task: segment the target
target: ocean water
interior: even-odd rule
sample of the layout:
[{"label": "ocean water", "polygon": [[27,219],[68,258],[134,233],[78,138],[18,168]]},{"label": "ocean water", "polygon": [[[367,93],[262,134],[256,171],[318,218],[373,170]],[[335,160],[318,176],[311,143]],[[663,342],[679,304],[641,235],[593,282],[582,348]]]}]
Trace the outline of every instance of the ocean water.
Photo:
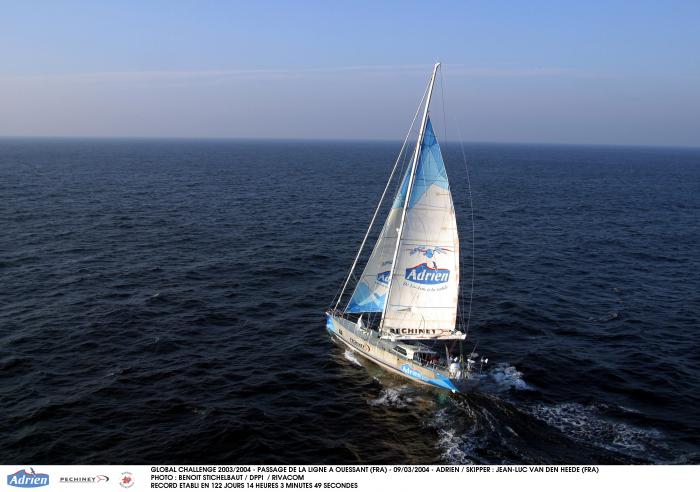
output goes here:
[{"label": "ocean water", "polygon": [[[490,360],[478,393],[458,397],[416,386],[386,373],[330,342],[322,316],[346,274],[398,149],[395,143],[222,141],[22,140],[0,139],[0,463],[700,463],[700,150],[522,145],[467,145],[475,211],[476,278],[469,340]],[[462,235],[465,269],[462,278],[468,293],[471,240],[466,178],[459,146],[444,147]]]}]

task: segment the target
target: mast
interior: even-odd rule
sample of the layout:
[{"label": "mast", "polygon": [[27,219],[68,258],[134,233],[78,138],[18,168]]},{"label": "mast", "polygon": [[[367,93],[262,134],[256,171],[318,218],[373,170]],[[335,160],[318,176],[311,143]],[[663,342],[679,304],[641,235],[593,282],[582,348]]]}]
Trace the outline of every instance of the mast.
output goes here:
[{"label": "mast", "polygon": [[359,249],[355,257],[347,277],[338,295],[337,300],[332,310],[336,312],[346,288],[352,277],[352,275],[360,257],[378,214],[380,210],[385,196],[388,190],[403,155],[412,130],[420,110],[421,105],[425,99],[428,89],[427,87],[420,101],[413,118],[410,126],[403,142],[399,153],[396,159],[387,183],[381,196]]},{"label": "mast", "polygon": [[387,300],[384,305],[379,331],[382,333],[384,324],[384,320],[388,306],[394,275],[394,270],[402,235],[407,209],[410,199],[417,163],[420,158],[421,146],[424,136],[428,113],[435,81],[437,71],[440,66],[440,62],[437,62],[434,67],[428,87],[427,95],[418,138],[411,166],[411,171],[410,175],[398,230],[397,239],[392,259],[389,279],[387,291]]}]

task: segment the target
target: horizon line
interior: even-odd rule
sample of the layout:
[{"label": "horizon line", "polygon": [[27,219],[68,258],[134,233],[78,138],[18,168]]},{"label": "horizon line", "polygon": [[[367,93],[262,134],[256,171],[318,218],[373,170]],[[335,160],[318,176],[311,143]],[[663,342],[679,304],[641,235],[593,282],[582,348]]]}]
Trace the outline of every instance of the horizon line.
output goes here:
[{"label": "horizon line", "polygon": [[[244,137],[222,136],[144,136],[112,135],[108,136],[92,135],[0,135],[0,140],[116,140],[137,140],[146,141],[150,140],[181,141],[230,141],[293,142],[340,143],[344,142],[351,143],[401,143],[403,139],[381,138],[365,138],[321,137],[317,138],[299,137]],[[643,143],[611,143],[583,142],[564,142],[485,140],[457,140],[450,139],[439,141],[446,145],[462,144],[491,145],[524,145],[559,146],[617,147],[682,149],[693,150],[700,150],[700,144],[665,144]]]}]

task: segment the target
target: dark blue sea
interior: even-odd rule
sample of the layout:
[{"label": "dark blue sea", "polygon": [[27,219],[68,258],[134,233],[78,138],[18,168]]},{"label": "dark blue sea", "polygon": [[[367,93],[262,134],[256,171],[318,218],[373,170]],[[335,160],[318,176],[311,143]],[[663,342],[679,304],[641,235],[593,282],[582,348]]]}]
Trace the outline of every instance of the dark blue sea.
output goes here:
[{"label": "dark blue sea", "polygon": [[[324,312],[345,277],[400,146],[394,143],[140,140],[60,140],[0,139],[0,463],[320,463],[700,463],[700,149],[466,144],[475,211],[475,284],[468,344],[489,359],[479,392],[459,397],[413,385],[361,360],[332,343],[324,329]],[[460,146],[446,145],[444,151],[461,230],[464,289],[469,292],[472,242],[467,182]]]}]

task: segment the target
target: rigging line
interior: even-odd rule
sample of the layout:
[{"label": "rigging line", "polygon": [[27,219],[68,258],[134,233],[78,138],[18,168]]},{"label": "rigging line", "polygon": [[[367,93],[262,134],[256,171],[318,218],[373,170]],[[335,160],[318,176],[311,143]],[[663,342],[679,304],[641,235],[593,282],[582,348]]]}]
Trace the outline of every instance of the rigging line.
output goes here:
[{"label": "rigging line", "polygon": [[468,194],[472,227],[471,234],[472,232],[472,247],[471,262],[472,272],[470,289],[469,308],[465,334],[468,333],[471,317],[474,291],[475,277],[475,224],[474,215],[473,198],[470,179],[470,175],[462,138],[461,131],[455,119],[455,123],[460,137],[460,144],[468,186]]},{"label": "rigging line", "polygon": [[408,141],[410,133],[414,125],[421,108],[422,103],[426,96],[428,90],[427,87],[421,99],[401,148],[391,172],[389,179],[380,198],[379,203],[374,213],[367,231],[360,246],[359,250],[354,260],[347,278],[339,294],[333,310],[337,310],[339,304],[346,289],[363,249],[380,209],[397,167]]},{"label": "rigging line", "polygon": [[[342,296],[342,285],[339,287],[334,295],[333,300],[331,303],[332,305],[335,301],[337,297],[339,301]],[[348,276],[353,275],[352,270],[349,274],[350,275]],[[340,293],[340,297],[339,295]]]},{"label": "rigging line", "polygon": [[[459,315],[456,317],[455,322],[461,332],[464,327],[464,317],[465,307],[464,292],[463,285],[460,277],[458,281],[459,297]],[[441,87],[441,96],[443,119],[443,135],[445,144],[447,145],[447,132],[446,113],[444,81],[444,75],[441,71],[440,83]],[[460,267],[463,263],[462,259],[463,253],[463,248],[459,247],[459,257]],[[459,238],[457,242],[459,245]],[[453,203],[453,209],[454,207],[454,201]]]},{"label": "rigging line", "polygon": [[[453,116],[455,123],[455,128],[457,129],[460,141],[460,146],[464,164],[468,187],[468,194],[472,227],[471,230],[472,239],[471,244],[472,248],[471,255],[471,280],[469,302],[469,306],[466,326],[464,335],[468,334],[472,311],[475,277],[475,226],[473,201],[470,178],[461,130],[457,122],[456,117]],[[443,118],[445,122],[445,106],[444,101],[445,97],[444,90],[444,78],[441,72],[441,85],[443,112]],[[445,130],[445,139],[446,137],[446,128]]]},{"label": "rigging line", "polygon": [[445,103],[444,80],[444,76],[441,69],[440,77],[441,93],[442,110],[443,116],[443,135],[445,144],[447,145],[447,129],[446,118]]},{"label": "rigging line", "polygon": [[[444,75],[441,70],[440,77],[441,96],[443,123],[443,141],[447,147],[447,132],[446,113],[444,81]],[[459,301],[459,311],[462,319],[460,323],[460,316],[456,315],[455,323],[460,329],[463,328],[464,322],[463,320],[464,316],[464,301],[463,288],[461,278],[458,277]],[[463,263],[462,258],[462,248],[459,247],[459,259],[460,267]],[[459,245],[459,239],[457,236],[457,244]],[[454,201],[452,204],[454,210]]]}]

